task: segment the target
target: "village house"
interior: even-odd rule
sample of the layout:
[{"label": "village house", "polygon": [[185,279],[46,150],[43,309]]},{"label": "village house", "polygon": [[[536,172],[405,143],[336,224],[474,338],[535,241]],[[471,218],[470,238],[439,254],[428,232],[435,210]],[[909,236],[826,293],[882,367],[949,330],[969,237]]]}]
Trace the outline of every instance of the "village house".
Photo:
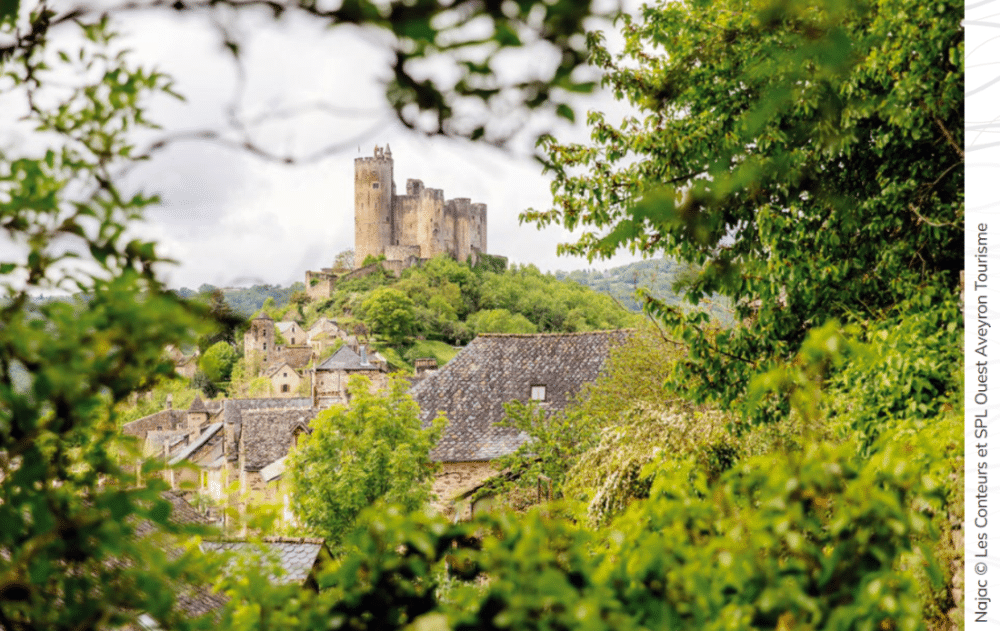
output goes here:
[{"label": "village house", "polygon": [[357,375],[368,377],[372,384],[372,391],[383,389],[387,382],[387,367],[381,355],[370,360],[367,348],[362,344],[360,355],[347,346],[343,346],[331,356],[317,366],[313,371],[313,394],[319,406],[326,407],[335,403],[347,403],[347,388],[350,377]]},{"label": "village house", "polygon": [[[292,537],[263,537],[259,542],[235,539],[205,540],[200,545],[200,549],[204,552],[227,554],[258,565],[261,572],[266,572],[273,581],[280,584],[295,584],[314,591],[319,590],[318,575],[323,565],[333,561],[333,556],[322,538]],[[277,574],[270,573],[272,568],[277,569]],[[234,567],[246,567],[245,562]]]},{"label": "village house", "polygon": [[271,380],[272,387],[272,391],[276,396],[283,397],[289,397],[296,396],[299,392],[300,385],[305,381],[296,369],[287,361],[281,361],[264,370],[264,376]]},{"label": "village house", "polygon": [[[196,492],[220,506],[237,504],[239,498],[248,497],[250,502],[282,503],[285,493],[282,487],[283,459],[302,434],[309,431],[309,423],[318,412],[311,397],[236,399],[208,402],[197,397],[188,410],[166,410],[125,424],[122,431],[143,441],[146,454],[162,457],[172,467],[165,474],[172,488]],[[235,493],[229,491],[232,483],[236,483]]]},{"label": "village house", "polygon": [[286,341],[287,345],[294,346],[306,345],[308,341],[306,334],[298,323],[294,321],[282,321],[276,323],[276,327]]},{"label": "village house", "polygon": [[439,412],[445,414],[449,422],[441,439],[431,454],[431,459],[443,465],[432,488],[441,501],[448,503],[467,493],[498,473],[493,463],[499,457],[511,454],[527,440],[527,436],[515,429],[497,425],[505,416],[503,404],[512,401],[535,402],[544,410],[551,413],[562,411],[586,383],[593,382],[599,375],[612,348],[624,342],[632,332],[625,330],[558,334],[484,334],[476,338],[443,367],[426,375],[411,388],[410,393],[421,409],[421,420],[427,425]]},{"label": "village house", "polygon": [[174,364],[175,370],[177,374],[187,379],[193,378],[198,369],[198,360],[200,356],[200,351],[196,348],[189,354],[186,354],[176,347],[172,345],[168,345],[165,349],[167,356]]}]

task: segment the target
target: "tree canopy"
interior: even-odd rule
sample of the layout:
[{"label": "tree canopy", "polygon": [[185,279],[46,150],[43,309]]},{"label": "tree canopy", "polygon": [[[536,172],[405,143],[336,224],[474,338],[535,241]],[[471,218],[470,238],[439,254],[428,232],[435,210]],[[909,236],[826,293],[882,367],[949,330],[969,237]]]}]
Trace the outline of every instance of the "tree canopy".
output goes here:
[{"label": "tree canopy", "polygon": [[701,397],[731,402],[744,392],[750,375],[794,354],[808,329],[832,318],[857,323],[888,316],[919,292],[936,301],[957,287],[963,223],[963,69],[962,6],[956,3],[925,4],[904,0],[763,5],[744,0],[692,1],[645,6],[639,17],[622,16],[625,51],[612,56],[599,36],[592,38],[592,59],[605,70],[604,83],[637,112],[618,123],[600,112],[590,112],[591,143],[561,144],[551,138],[545,145],[548,169],[554,174],[555,207],[547,212],[527,211],[525,220],[585,230],[579,241],[561,246],[562,251],[604,258],[623,248],[645,253],[661,252],[698,267],[684,291],[692,303],[716,293],[732,299],[739,320],[755,323],[721,334],[705,327],[703,314],[685,314],[651,299],[646,306],[671,325],[685,325],[681,334],[692,349],[687,377],[696,379]]},{"label": "tree canopy", "polygon": [[299,519],[310,529],[332,542],[338,542],[353,529],[359,513],[377,502],[400,505],[411,511],[420,508],[430,500],[430,483],[434,470],[428,456],[444,428],[444,418],[439,418],[427,429],[421,428],[419,406],[406,394],[407,382],[392,377],[384,393],[372,394],[370,381],[364,377],[351,377],[348,389],[350,400],[348,405],[336,405],[320,414],[310,425],[312,432],[303,438],[289,458],[288,468],[292,491],[292,505]]}]

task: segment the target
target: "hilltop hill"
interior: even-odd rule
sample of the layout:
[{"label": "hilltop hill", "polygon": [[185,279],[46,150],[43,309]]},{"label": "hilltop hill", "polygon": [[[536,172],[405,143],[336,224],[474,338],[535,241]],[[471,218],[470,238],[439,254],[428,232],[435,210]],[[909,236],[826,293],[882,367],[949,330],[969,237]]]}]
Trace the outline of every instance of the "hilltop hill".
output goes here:
[{"label": "hilltop hill", "polygon": [[[669,304],[681,305],[681,299],[673,290],[673,286],[684,273],[684,266],[671,260],[659,258],[641,261],[605,270],[580,270],[569,272],[560,270],[542,275],[551,277],[557,280],[575,282],[596,292],[610,296],[620,305],[632,313],[641,313],[641,306],[635,299],[635,289],[642,287]],[[248,318],[260,311],[269,298],[273,299],[275,308],[286,308],[295,292],[305,290],[303,283],[295,283],[287,287],[272,285],[256,285],[246,288],[218,288],[204,283],[196,291],[185,287],[177,291],[178,295],[188,298],[209,294],[216,289],[221,289],[228,305],[237,315]],[[731,324],[731,310],[724,300],[720,299],[705,306],[713,316],[724,324]]]}]

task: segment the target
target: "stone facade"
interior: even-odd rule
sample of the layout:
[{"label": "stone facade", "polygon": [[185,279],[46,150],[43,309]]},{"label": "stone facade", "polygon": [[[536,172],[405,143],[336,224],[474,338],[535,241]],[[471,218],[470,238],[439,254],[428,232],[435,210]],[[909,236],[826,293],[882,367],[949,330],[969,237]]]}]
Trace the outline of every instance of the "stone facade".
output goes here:
[{"label": "stone facade", "polygon": [[366,348],[362,347],[362,355],[358,355],[349,347],[345,345],[313,370],[313,394],[318,404],[323,407],[348,401],[347,390],[348,382],[351,376],[359,375],[367,377],[371,382],[371,392],[384,389],[387,383],[386,365],[376,357],[369,357]]},{"label": "stone facade", "polygon": [[265,374],[270,380],[272,385],[272,392],[278,397],[290,397],[299,396],[299,388],[303,381],[301,375],[287,362],[281,362],[271,367]]},{"label": "stone facade", "polygon": [[391,150],[375,147],[373,157],[357,158],[355,164],[355,267],[360,267],[368,256],[378,257],[384,255],[387,261],[405,262],[429,259],[443,253],[448,253],[457,260],[464,261],[472,254],[485,252],[487,245],[487,210],[485,204],[473,204],[469,198],[445,199],[443,190],[426,188],[421,180],[407,179],[405,195],[397,195],[393,175],[393,162]]},{"label": "stone facade", "polygon": [[454,501],[458,497],[480,486],[486,481],[499,473],[491,461],[476,461],[474,462],[447,462],[441,463],[441,468],[436,475],[432,486],[432,490],[440,504],[446,506]]}]

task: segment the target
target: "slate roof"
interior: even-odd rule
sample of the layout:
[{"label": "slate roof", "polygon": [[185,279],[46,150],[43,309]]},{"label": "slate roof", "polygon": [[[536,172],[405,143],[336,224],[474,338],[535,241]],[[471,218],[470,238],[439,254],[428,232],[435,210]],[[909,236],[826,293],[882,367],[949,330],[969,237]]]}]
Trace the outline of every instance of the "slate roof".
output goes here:
[{"label": "slate roof", "polygon": [[300,426],[308,427],[309,422],[314,418],[318,410],[313,408],[303,409],[291,408],[293,409],[249,409],[242,412],[243,469],[247,471],[258,471],[277,460],[286,456],[292,443],[294,430]]},{"label": "slate roof", "polygon": [[[313,403],[311,397],[276,398],[234,399],[228,399],[223,401],[222,419],[225,424],[233,426],[233,433],[234,441],[238,444],[242,433],[243,417],[244,412],[250,410],[299,409],[312,407]],[[238,449],[234,448],[228,451],[229,459],[235,461],[238,457]]]},{"label": "slate roof", "polygon": [[[224,594],[213,593],[209,586],[181,583],[176,585],[177,607],[187,615],[193,617],[199,616],[219,609],[227,602],[227,598]],[[209,525],[209,520],[186,501],[181,494],[174,491],[161,492],[162,497],[171,503],[172,508],[169,518],[171,522],[178,524],[194,524]],[[146,537],[157,529],[149,521],[143,521],[136,525],[135,532],[138,537]],[[172,557],[180,553],[180,549],[167,551]]]},{"label": "slate roof", "polygon": [[264,370],[263,375],[269,378],[273,377],[279,370],[286,366],[293,372],[297,373],[295,369],[289,362],[285,361],[281,361],[272,365]]},{"label": "slate roof", "polygon": [[379,368],[376,364],[372,363],[370,357],[367,364],[363,364],[360,355],[356,353],[345,344],[332,355],[319,365],[316,369],[325,371],[342,370],[348,371],[353,370],[376,370]]},{"label": "slate roof", "polygon": [[158,426],[165,430],[172,429],[179,423],[186,421],[186,411],[171,409],[166,409],[127,423],[122,426],[122,432],[126,434],[143,438],[150,431],[155,431]]},{"label": "slate roof", "polygon": [[223,422],[218,422],[207,426],[200,436],[169,460],[168,464],[172,466],[177,464],[187,459],[212,438],[217,432],[221,430],[223,426]]},{"label": "slate roof", "polygon": [[282,321],[276,323],[277,329],[283,333],[288,331],[294,327],[297,323],[293,321]]},{"label": "slate roof", "polygon": [[279,562],[285,573],[279,578],[282,583],[305,584],[320,558],[329,555],[329,551],[324,552],[325,544],[322,538],[305,538],[265,537],[261,544],[245,541],[203,541],[201,547],[203,551],[226,552],[251,555],[261,550],[269,557]]},{"label": "slate roof", "polygon": [[496,423],[504,418],[503,403],[515,400],[529,401],[532,385],[545,385],[546,397],[543,408],[550,411],[562,410],[582,385],[597,378],[612,347],[625,341],[631,333],[630,329],[566,334],[488,334],[477,337],[442,368],[430,374],[411,388],[410,393],[421,409],[421,419],[426,426],[441,411],[447,416],[449,423],[441,440],[431,454],[433,460],[444,462],[487,461],[511,453],[527,440],[527,436],[514,429],[497,427]]},{"label": "slate roof", "polygon": [[208,412],[206,407],[200,396],[197,394],[191,405],[188,411],[191,412]]}]

